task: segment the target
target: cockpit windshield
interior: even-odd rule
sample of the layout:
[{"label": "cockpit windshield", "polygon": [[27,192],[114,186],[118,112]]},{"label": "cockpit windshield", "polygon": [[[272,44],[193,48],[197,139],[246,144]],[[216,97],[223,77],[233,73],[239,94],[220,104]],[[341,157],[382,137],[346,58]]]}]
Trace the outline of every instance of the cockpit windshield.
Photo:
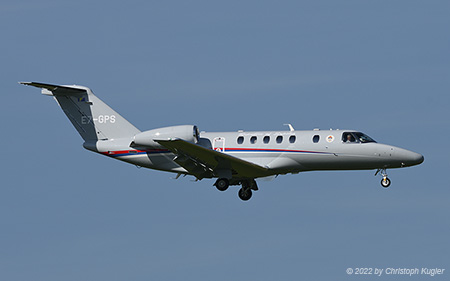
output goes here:
[{"label": "cockpit windshield", "polygon": [[375,142],[376,144],[376,141],[367,135],[363,133],[359,132],[355,132],[357,133],[354,133],[358,139],[361,143],[366,143]]},{"label": "cockpit windshield", "polygon": [[364,143],[377,142],[367,135],[361,132],[344,132],[343,134],[342,141],[346,143]]}]

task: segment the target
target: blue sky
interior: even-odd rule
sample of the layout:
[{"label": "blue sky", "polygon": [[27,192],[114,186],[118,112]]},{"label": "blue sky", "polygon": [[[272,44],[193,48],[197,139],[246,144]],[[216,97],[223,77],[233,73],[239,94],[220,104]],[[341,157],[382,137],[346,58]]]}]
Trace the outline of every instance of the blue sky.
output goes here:
[{"label": "blue sky", "polygon": [[[347,276],[346,268],[365,267],[449,268],[450,215],[448,175],[449,105],[450,47],[448,1],[226,1],[4,1],[0,5],[2,106],[2,155],[0,201],[0,280],[393,280],[396,276]],[[380,142],[403,147],[424,154],[425,162],[417,167],[388,171],[393,185],[387,190],[382,189],[372,171],[346,172],[315,172],[279,177],[273,181],[260,183],[260,189],[249,202],[239,201],[235,187],[222,194],[212,187],[213,181],[192,182],[190,178],[173,179],[171,174],[134,167],[84,150],[82,140],[52,99],[41,95],[39,90],[18,85],[18,80],[87,85],[102,99],[141,130],[180,124],[195,124],[205,131],[268,130],[288,129],[282,125],[291,122],[297,130],[317,128],[349,128],[363,131]],[[407,280],[428,280],[423,276],[413,276]],[[447,273],[433,280],[446,280]]]}]

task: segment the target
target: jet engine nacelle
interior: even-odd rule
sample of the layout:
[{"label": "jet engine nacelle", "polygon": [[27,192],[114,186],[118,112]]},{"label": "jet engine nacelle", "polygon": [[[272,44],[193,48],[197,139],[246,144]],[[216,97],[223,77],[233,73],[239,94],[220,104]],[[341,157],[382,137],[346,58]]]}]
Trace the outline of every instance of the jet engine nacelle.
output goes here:
[{"label": "jet engine nacelle", "polygon": [[182,125],[180,126],[173,126],[160,128],[142,132],[135,135],[132,145],[136,147],[141,146],[150,147],[161,148],[162,146],[153,140],[182,139],[189,142],[197,143],[199,139],[199,131],[197,126],[191,125]]}]

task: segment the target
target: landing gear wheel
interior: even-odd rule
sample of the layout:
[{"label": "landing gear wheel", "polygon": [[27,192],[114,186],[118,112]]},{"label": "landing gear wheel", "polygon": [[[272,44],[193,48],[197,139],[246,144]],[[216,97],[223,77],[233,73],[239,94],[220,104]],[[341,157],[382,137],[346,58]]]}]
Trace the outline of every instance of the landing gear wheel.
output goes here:
[{"label": "landing gear wheel", "polygon": [[215,184],[214,184],[219,191],[224,191],[228,189],[229,185],[229,180],[225,178],[221,178],[217,180]]},{"label": "landing gear wheel", "polygon": [[389,178],[385,177],[381,180],[381,184],[384,188],[388,188],[390,186],[391,182]]},{"label": "landing gear wheel", "polygon": [[241,188],[238,193],[239,198],[244,201],[248,201],[252,196],[252,190],[248,188]]},{"label": "landing gear wheel", "polygon": [[386,168],[379,168],[375,174],[375,176],[379,173],[381,172],[382,179],[381,182],[382,187],[387,188],[390,186],[391,182],[391,181],[387,176]]}]

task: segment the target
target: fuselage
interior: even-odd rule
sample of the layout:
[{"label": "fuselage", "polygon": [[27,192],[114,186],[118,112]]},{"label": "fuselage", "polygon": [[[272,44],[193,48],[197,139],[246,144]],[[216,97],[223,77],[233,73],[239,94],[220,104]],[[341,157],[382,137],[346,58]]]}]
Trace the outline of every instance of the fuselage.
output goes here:
[{"label": "fuselage", "polygon": [[386,189],[391,182],[387,176],[386,169],[413,166],[423,162],[423,155],[394,146],[377,143],[368,136],[360,132],[352,130],[325,130],[295,131],[290,124],[289,131],[219,132],[199,132],[198,127],[194,125],[181,125],[158,128],[142,132],[93,94],[88,87],[73,85],[58,85],[35,82],[22,82],[22,84],[41,88],[44,95],[51,96],[55,99],[84,141],[83,146],[89,150],[142,167],[194,176],[198,180],[205,178],[217,178],[214,186],[221,191],[225,191],[231,185],[241,185],[238,194],[240,199],[247,201],[258,188],[255,179],[282,174],[319,170],[358,170],[377,169],[377,173],[383,177],[381,183]]},{"label": "fuselage", "polygon": [[[352,130],[310,130],[308,131],[260,131],[246,132],[242,131],[234,132],[200,132],[198,144],[207,148],[222,152],[269,169],[273,175],[320,170],[360,170],[398,168],[416,165],[423,162],[423,155],[395,146],[378,143],[363,133]],[[175,155],[165,148],[137,149],[130,147],[131,139],[122,139],[103,142],[98,141],[96,145],[97,152],[143,167],[177,173],[188,174],[186,170],[173,161]]]}]

